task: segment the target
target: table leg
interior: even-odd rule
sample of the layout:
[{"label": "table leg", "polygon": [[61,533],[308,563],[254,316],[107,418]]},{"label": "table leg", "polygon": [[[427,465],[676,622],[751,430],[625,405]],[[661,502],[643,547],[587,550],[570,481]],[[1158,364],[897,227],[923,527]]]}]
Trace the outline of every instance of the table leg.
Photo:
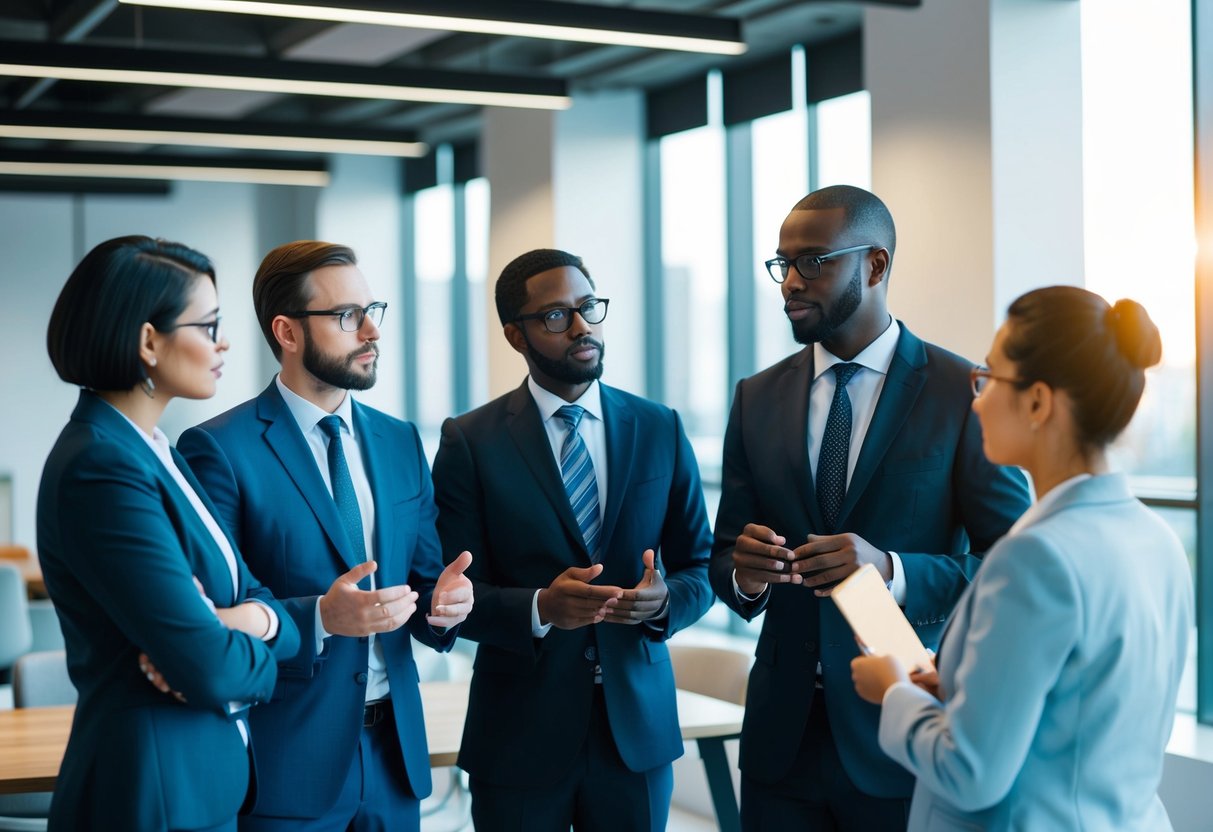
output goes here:
[{"label": "table leg", "polygon": [[704,765],[713,804],[721,832],[741,832],[739,810],[729,764],[722,737],[710,737],[698,739],[699,752]]}]

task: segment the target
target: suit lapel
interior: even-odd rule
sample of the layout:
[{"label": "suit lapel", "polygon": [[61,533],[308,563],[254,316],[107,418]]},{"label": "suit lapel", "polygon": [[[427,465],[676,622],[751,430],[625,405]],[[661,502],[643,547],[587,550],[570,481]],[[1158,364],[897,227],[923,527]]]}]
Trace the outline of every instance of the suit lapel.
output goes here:
[{"label": "suit lapel", "polygon": [[896,350],[847,489],[844,501],[840,509],[836,527],[843,530],[850,513],[861,498],[872,477],[909,414],[927,378],[922,370],[926,362],[926,354],[922,342],[903,326]]},{"label": "suit lapel", "polygon": [[[824,529],[824,524],[817,501],[808,452],[808,422],[811,386],[815,371],[812,347],[806,347],[792,361],[777,388],[776,412],[782,414],[783,423],[779,432],[785,439],[784,458],[793,460],[792,472],[801,501],[809,519],[809,528],[813,530]],[[789,541],[788,545],[794,548],[805,541]]]},{"label": "suit lapel", "polygon": [[[234,554],[238,557],[239,549],[224,523],[219,520],[220,516],[206,492],[197,480],[188,464],[175,448],[171,448],[171,453],[176,466],[212,517],[228,542]],[[216,552],[219,556],[218,560],[222,567],[221,574],[216,574],[213,586],[222,587],[221,597],[210,596],[212,600],[221,607],[234,605],[244,594],[246,587],[237,585],[234,598],[229,595],[232,584],[230,567],[221,552]],[[210,532],[198,517],[202,532],[209,541],[211,538]],[[186,517],[197,513],[190,504],[183,509]],[[216,551],[217,547],[207,545],[204,549],[208,552]],[[236,570],[238,585],[240,580],[240,569]],[[208,558],[208,563],[213,563],[216,558]]]},{"label": "suit lapel", "polygon": [[589,555],[584,550],[584,542],[564,489],[563,482],[536,404],[525,382],[511,396],[507,406],[507,430],[536,481],[541,492],[554,508],[562,524],[573,540],[580,542],[586,563]]},{"label": "suit lapel", "polygon": [[293,415],[283,401],[274,382],[258,398],[258,416],[268,424],[264,434],[266,441],[313,512],[325,533],[347,566],[351,568],[358,563],[352,552],[352,546],[339,515],[334,501],[317,467],[315,459]]},{"label": "suit lapel", "polygon": [[607,453],[608,489],[600,547],[604,561],[608,551],[613,531],[620,513],[623,496],[631,478],[631,469],[636,443],[636,421],[634,413],[612,389],[600,384],[601,399],[603,407]]}]

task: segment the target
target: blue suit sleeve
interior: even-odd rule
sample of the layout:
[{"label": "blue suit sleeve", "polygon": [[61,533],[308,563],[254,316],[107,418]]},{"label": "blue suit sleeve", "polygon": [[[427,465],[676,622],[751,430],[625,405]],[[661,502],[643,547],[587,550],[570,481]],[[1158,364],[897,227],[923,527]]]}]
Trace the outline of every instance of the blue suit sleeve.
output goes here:
[{"label": "blue suit sleeve", "polygon": [[227,713],[229,701],[259,702],[270,699],[276,680],[276,660],[269,647],[257,639],[225,627],[208,608],[197,590],[178,532],[170,518],[154,476],[111,444],[97,443],[82,453],[60,483],[57,498],[63,516],[75,519],[61,528],[62,543],[72,569],[125,636],[147,655],[173,688],[183,693],[189,706]]}]

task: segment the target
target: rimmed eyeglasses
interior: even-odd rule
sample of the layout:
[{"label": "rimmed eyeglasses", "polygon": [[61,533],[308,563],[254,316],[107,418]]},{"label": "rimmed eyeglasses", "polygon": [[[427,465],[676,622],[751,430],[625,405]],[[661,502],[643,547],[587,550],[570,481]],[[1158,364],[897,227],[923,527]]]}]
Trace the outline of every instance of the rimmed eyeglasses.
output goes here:
[{"label": "rimmed eyeglasses", "polygon": [[282,313],[288,317],[296,317],[329,316],[336,317],[341,330],[348,332],[356,332],[360,330],[366,318],[370,319],[373,324],[378,327],[381,323],[387,306],[387,302],[376,302],[362,308],[356,306],[325,310],[306,310]]},{"label": "rimmed eyeglasses", "polygon": [[609,299],[603,298],[591,298],[583,303],[578,307],[554,307],[539,312],[520,315],[513,319],[515,323],[527,320],[540,320],[548,332],[555,334],[566,332],[571,327],[573,320],[573,313],[577,313],[589,324],[597,324],[602,322],[607,314]]},{"label": "rimmed eyeglasses", "polygon": [[820,254],[803,254],[791,259],[779,256],[765,262],[766,269],[775,282],[782,284],[787,278],[790,268],[794,267],[801,277],[809,281],[818,279],[821,274],[821,265],[836,258],[852,253],[883,248],[883,246],[872,244],[853,246]]},{"label": "rimmed eyeglasses", "polygon": [[996,375],[987,368],[982,366],[978,366],[971,369],[970,374],[971,389],[975,398],[980,397],[989,386],[989,382],[995,380],[1014,385],[1021,385],[1025,382],[1021,379]]}]

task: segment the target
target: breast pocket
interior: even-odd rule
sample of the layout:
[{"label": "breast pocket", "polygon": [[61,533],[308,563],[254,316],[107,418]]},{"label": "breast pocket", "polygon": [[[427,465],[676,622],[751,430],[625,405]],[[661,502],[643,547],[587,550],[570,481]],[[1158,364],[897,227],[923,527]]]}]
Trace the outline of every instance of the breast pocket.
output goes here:
[{"label": "breast pocket", "polygon": [[942,469],[945,462],[945,455],[941,452],[930,455],[920,457],[896,459],[886,461],[882,469],[882,476],[888,477],[912,474],[924,474]]}]

